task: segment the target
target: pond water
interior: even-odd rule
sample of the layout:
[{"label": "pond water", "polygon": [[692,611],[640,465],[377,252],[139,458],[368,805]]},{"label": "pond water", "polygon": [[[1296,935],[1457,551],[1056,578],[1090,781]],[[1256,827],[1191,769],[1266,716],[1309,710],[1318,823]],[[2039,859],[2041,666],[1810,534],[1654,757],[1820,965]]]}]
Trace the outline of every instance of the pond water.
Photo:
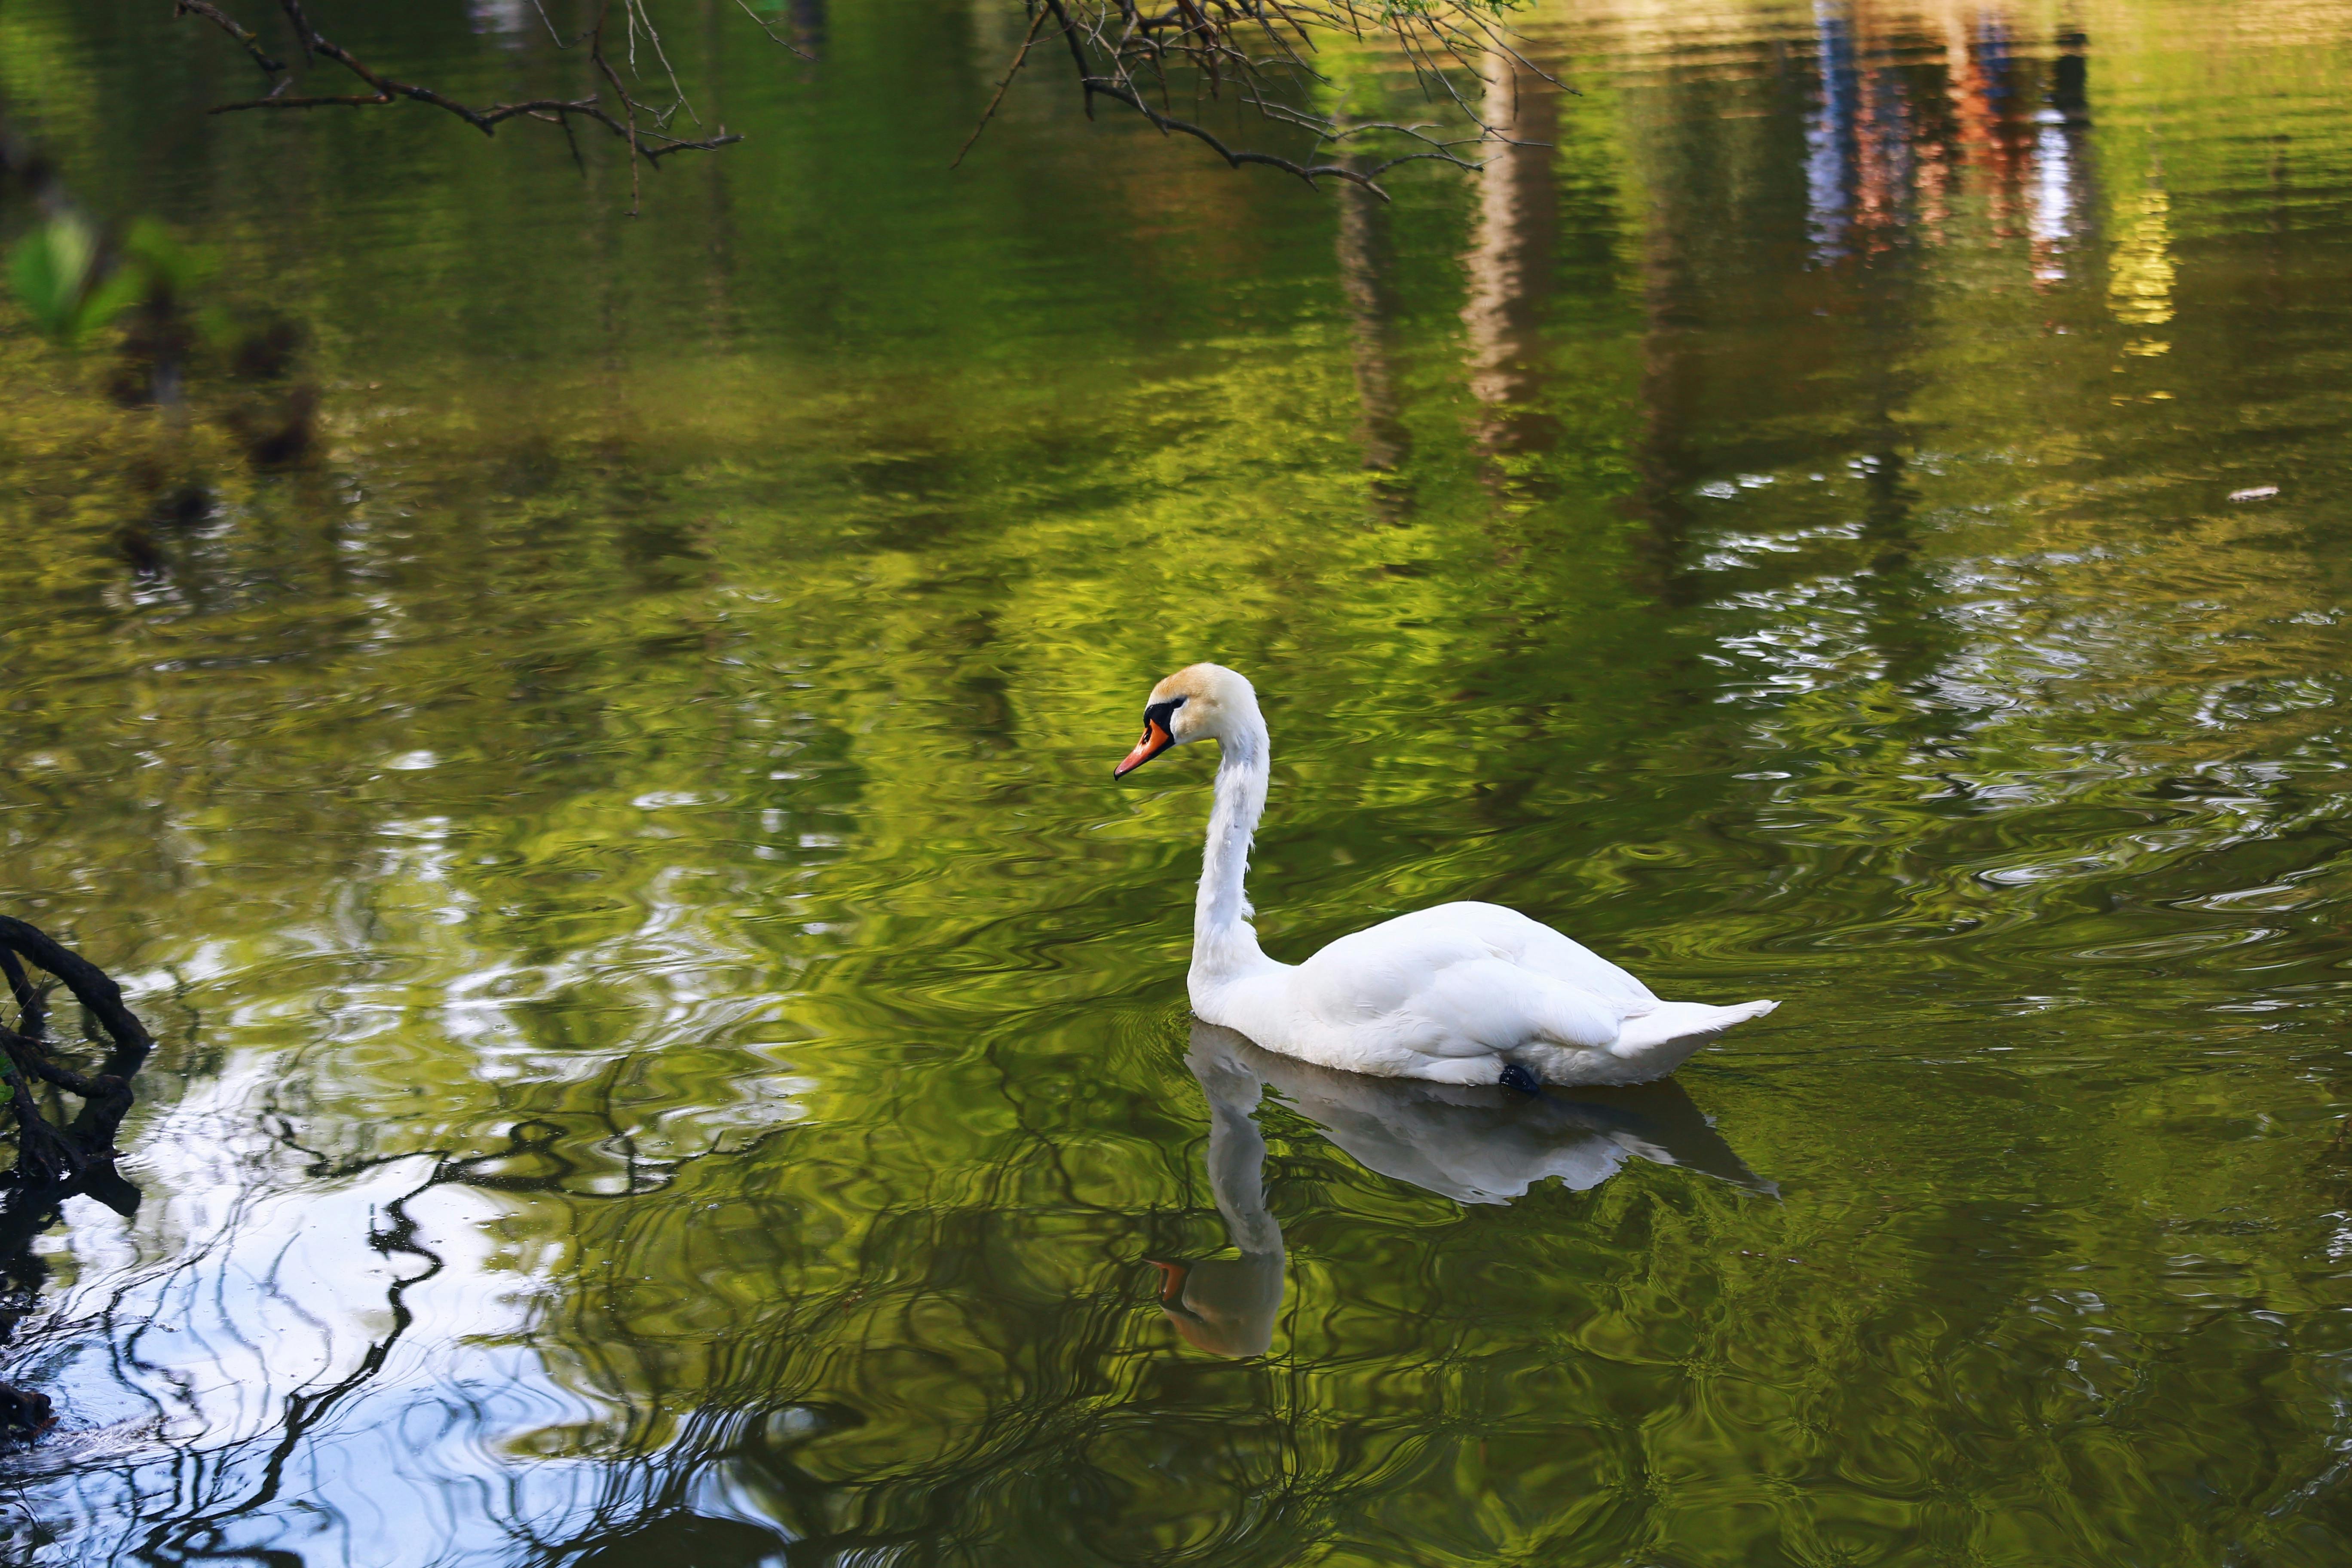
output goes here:
[{"label": "pond water", "polygon": [[[8,316],[0,383],[0,880],[20,913],[116,972],[162,1042],[126,1135],[137,1213],[68,1203],[6,1365],[66,1418],[4,1467],[12,1562],[721,1568],[765,1564],[2338,1564],[2352,1555],[2352,4],[2208,0],[1601,0],[1534,13],[1529,52],[1579,96],[1496,72],[1496,111],[1532,141],[1475,174],[1401,171],[1391,204],[1224,166],[1033,80],[950,172],[1023,26],[1018,9],[898,0],[785,10],[817,60],[777,55],[724,3],[668,8],[680,73],[746,142],[650,178],[633,220],[623,163],[529,125],[488,141],[429,110],[203,118],[251,74],[220,39],[192,54],[162,8],[26,0],[0,8],[0,92],[95,211],[158,216],[221,258],[209,300],[306,321],[321,439],[301,463],[223,479],[218,506],[135,574],[113,542],[170,432]],[[1256,679],[1276,742],[1253,894],[1277,957],[1427,901],[1492,898],[1567,930],[1674,995],[1783,1002],[1649,1089],[1525,1102],[1319,1074],[1190,1022],[1182,984],[1210,759],[1184,752],[1112,783],[1151,682],[1206,657]],[[554,69],[524,5],[325,7],[362,50],[482,99]]]}]

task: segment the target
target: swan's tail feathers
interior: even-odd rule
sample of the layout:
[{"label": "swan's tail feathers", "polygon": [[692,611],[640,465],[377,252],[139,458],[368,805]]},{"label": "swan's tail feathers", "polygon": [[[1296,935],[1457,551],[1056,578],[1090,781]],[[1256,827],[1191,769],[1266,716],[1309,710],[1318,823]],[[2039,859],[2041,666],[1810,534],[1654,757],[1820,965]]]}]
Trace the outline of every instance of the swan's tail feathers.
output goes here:
[{"label": "swan's tail feathers", "polygon": [[1736,1025],[1768,1015],[1780,1005],[1774,1000],[1759,1000],[1729,1006],[1713,1006],[1691,1003],[1664,1002],[1646,1014],[1624,1020],[1612,1053],[1622,1058],[1641,1056],[1682,1043],[1691,1049]]}]

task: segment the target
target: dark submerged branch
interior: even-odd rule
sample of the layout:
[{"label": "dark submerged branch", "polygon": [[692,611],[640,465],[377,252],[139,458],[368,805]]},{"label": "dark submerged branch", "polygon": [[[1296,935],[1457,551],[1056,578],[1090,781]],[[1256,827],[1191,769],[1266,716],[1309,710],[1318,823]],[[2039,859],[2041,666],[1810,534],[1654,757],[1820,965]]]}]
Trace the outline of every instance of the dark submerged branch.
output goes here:
[{"label": "dark submerged branch", "polygon": [[[16,1130],[17,1160],[0,1201],[0,1273],[37,1282],[44,1269],[30,1249],[35,1237],[55,1221],[66,1198],[86,1194],[125,1215],[136,1209],[140,1194],[115,1171],[115,1136],[134,1099],[130,1080],[154,1048],[152,1037],[123,1002],[119,985],[103,971],[26,921],[0,915],[0,966],[17,1002],[25,1033],[0,1027],[0,1075]],[[63,984],[108,1035],[113,1046],[99,1072],[86,1073],[54,1059],[42,1036],[42,994],[25,973],[27,962]],[[22,1439],[37,1435],[55,1421],[49,1398],[36,1391],[0,1382],[0,1436]],[[82,1110],[62,1128],[45,1113],[36,1084],[82,1099]],[[29,1295],[0,1310],[0,1338],[5,1338],[31,1307]]]},{"label": "dark submerged branch", "polygon": [[[100,968],[70,951],[26,921],[0,915],[0,944],[61,981],[96,1018],[115,1044],[117,1055],[136,1054],[127,1070],[135,1070],[154,1046],[145,1027],[122,1002],[120,986]],[[125,1071],[125,1068],[110,1067],[110,1071]]]},{"label": "dark submerged branch", "polygon": [[[39,1006],[26,1009],[26,1033],[0,1028],[0,1055],[5,1057],[8,1097],[18,1130],[18,1155],[11,1189],[0,1207],[50,1206],[112,1173],[114,1135],[132,1102],[131,1080],[154,1048],[151,1035],[122,1002],[119,985],[105,973],[27,922],[0,915],[0,949],[6,950],[8,977],[22,1007],[26,994],[37,996],[17,960],[27,961],[59,979],[110,1037],[113,1046],[100,1069],[89,1075],[54,1060],[36,1027]],[[86,1103],[71,1123],[59,1130],[43,1114],[33,1090],[36,1081],[77,1096]]]},{"label": "dark submerged branch", "polygon": [[37,1038],[44,1033],[46,1019],[46,992],[30,981],[13,949],[0,944],[0,975],[4,975],[12,996],[19,1010],[19,1029],[26,1035]]}]

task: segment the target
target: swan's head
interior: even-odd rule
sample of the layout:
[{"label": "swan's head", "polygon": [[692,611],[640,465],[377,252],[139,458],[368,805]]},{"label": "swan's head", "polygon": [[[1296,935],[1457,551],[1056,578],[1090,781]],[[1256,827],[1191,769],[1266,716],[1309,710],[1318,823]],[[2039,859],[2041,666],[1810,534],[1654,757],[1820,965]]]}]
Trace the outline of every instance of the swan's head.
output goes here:
[{"label": "swan's head", "polygon": [[1187,667],[1162,679],[1152,689],[1144,711],[1143,737],[1115,769],[1114,777],[1123,776],[1171,747],[1212,737],[1226,743],[1259,723],[1255,690],[1248,680],[1234,670],[1210,662]]}]

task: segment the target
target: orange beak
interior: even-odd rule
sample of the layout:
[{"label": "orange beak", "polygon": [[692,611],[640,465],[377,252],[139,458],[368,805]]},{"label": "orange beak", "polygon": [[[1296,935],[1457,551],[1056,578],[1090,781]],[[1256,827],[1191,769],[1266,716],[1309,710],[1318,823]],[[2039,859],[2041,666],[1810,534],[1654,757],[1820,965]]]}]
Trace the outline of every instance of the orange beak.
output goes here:
[{"label": "orange beak", "polygon": [[1163,1303],[1178,1301],[1190,1271],[1187,1266],[1171,1263],[1156,1259],[1145,1259],[1150,1265],[1161,1272],[1160,1300]]},{"label": "orange beak", "polygon": [[1156,721],[1147,721],[1140,740],[1114,771],[1114,778],[1122,777],[1167,749],[1174,743],[1171,733]]}]

